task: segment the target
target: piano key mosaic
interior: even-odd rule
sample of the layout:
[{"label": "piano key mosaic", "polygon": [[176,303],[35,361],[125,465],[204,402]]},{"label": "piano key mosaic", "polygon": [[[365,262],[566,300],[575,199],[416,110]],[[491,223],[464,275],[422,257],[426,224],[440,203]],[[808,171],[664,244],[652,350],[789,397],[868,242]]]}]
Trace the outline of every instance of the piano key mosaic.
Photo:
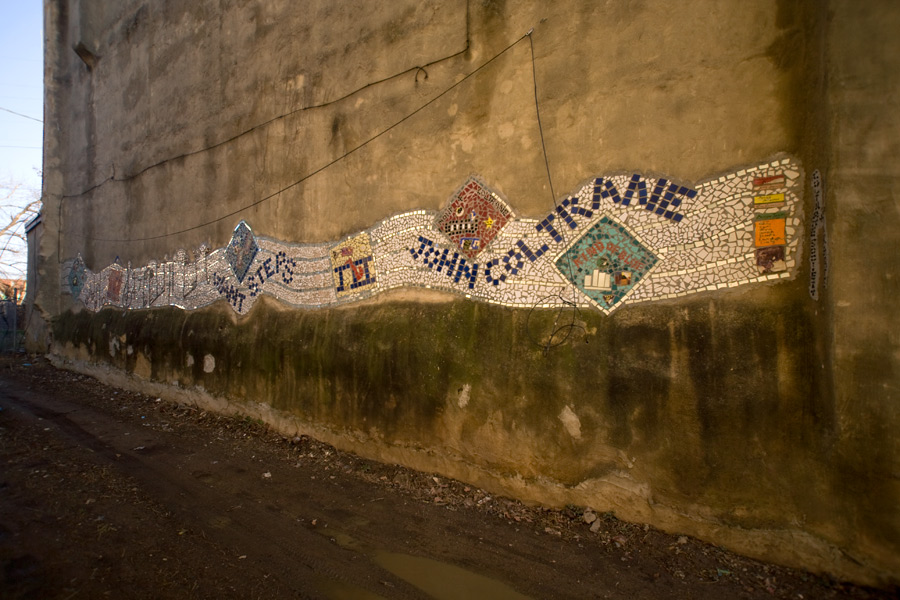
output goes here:
[{"label": "piano key mosaic", "polygon": [[443,211],[421,210],[395,215],[341,241],[318,244],[289,244],[263,236],[244,221],[237,223],[231,241],[221,249],[200,248],[142,266],[113,264],[97,272],[89,270],[80,256],[67,261],[63,271],[68,292],[92,311],[108,306],[134,310],[171,305],[192,310],[224,298],[238,313],[246,313],[263,293],[300,308],[316,308],[358,301],[394,288],[420,287],[457,293],[471,299],[513,307],[556,307],[574,301],[609,314],[625,305],[669,299],[789,278],[796,271],[801,233],[800,195],[802,171],[792,158],[782,158],[693,185],[635,173],[605,175],[592,178],[537,219],[516,218],[511,202],[482,178],[472,176],[450,195]]}]

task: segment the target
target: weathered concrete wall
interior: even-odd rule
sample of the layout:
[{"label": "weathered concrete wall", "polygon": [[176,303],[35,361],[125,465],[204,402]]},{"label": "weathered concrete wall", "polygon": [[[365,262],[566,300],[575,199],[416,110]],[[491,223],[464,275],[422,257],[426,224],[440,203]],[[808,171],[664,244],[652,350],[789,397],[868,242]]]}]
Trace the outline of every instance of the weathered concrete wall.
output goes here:
[{"label": "weathered concrete wall", "polygon": [[[63,216],[67,224],[61,243],[64,258],[82,252],[90,268],[101,268],[116,259],[141,263],[205,242],[216,248],[227,241],[238,217],[276,239],[301,242],[332,241],[407,209],[441,209],[448,195],[473,171],[486,174],[524,216],[541,217],[552,205],[535,113],[531,57],[527,39],[451,92],[437,99],[450,85],[535,27],[536,68],[554,186],[560,195],[595,173],[637,169],[695,181],[796,147],[784,101],[787,76],[769,55],[784,31],[776,25],[777,8],[773,2],[727,3],[692,3],[675,12],[661,3],[621,3],[609,9],[591,3],[543,7],[542,3],[456,2],[352,8],[333,2],[312,2],[300,12],[289,2],[266,3],[266,8],[236,5],[217,14],[218,4],[169,3],[165,11],[155,11],[135,0],[98,43],[96,66],[89,72],[72,51],[65,53],[68,126],[61,139],[69,145]],[[376,141],[257,207],[177,237],[136,243],[85,241],[83,237],[120,240],[158,236],[229,213],[284,188],[339,157],[436,97],[435,102]],[[394,72],[403,75],[370,86]]]},{"label": "weathered concrete wall", "polygon": [[[752,555],[883,585],[900,580],[900,524],[896,430],[897,342],[892,311],[896,210],[889,187],[895,176],[889,131],[897,125],[880,98],[896,90],[890,38],[900,11],[885,1],[861,11],[852,3],[730,2],[505,3],[493,1],[369,4],[268,2],[264,5],[169,1],[161,11],[142,2],[46,1],[47,84],[42,282],[57,282],[77,253],[96,271],[116,260],[144,264],[184,248],[225,246],[239,218],[271,238],[292,242],[331,242],[403,211],[440,209],[471,172],[483,174],[525,217],[542,218],[559,198],[596,173],[640,170],[694,181],[788,152],[824,181],[824,213],[818,213],[809,181],[801,212],[809,229],[792,280],[622,308],[610,316],[583,308],[566,343],[547,352],[530,338],[546,336],[558,313],[505,308],[420,290],[395,290],[364,302],[329,309],[291,309],[263,296],[246,316],[237,316],[223,301],[204,309],[84,310],[63,284],[42,286],[36,305],[52,326],[52,355],[73,367],[223,410],[257,414],[288,431],[304,431],[369,456],[444,473],[532,501],[581,504],[714,541]],[[861,65],[854,48],[875,40],[883,58]],[[535,81],[554,193],[550,187],[535,113]],[[827,245],[812,220],[827,214]],[[816,275],[808,268],[811,247],[816,249]]]},{"label": "weathered concrete wall", "polygon": [[835,442],[830,457],[837,476],[847,492],[857,498],[859,515],[854,525],[853,543],[868,553],[897,542],[900,527],[900,435],[900,327],[898,266],[900,262],[900,205],[896,196],[900,185],[900,117],[895,109],[900,79],[900,41],[893,33],[900,24],[900,10],[891,2],[872,2],[862,6],[849,2],[835,2],[832,8],[829,41],[828,122],[830,146],[830,168],[824,178],[827,227],[829,317],[832,323],[830,342],[836,417]]}]

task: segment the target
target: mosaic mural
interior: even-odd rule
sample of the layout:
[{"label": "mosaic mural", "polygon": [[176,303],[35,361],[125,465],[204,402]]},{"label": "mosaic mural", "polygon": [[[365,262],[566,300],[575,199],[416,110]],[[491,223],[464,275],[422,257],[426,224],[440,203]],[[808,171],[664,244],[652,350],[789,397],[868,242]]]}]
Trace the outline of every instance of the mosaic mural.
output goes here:
[{"label": "mosaic mural", "polygon": [[394,288],[419,287],[458,293],[468,298],[513,307],[557,307],[573,302],[608,314],[624,305],[661,300],[789,278],[797,266],[801,225],[800,205],[801,169],[792,158],[782,158],[693,185],[635,173],[607,175],[592,178],[539,219],[516,218],[509,201],[481,178],[473,176],[450,196],[443,211],[421,210],[395,215],[337,243],[288,244],[259,235],[243,220],[236,225],[231,241],[223,248],[178,252],[173,259],[140,267],[113,264],[96,273],[88,270],[80,256],[67,261],[63,273],[68,291],[91,311],[108,306],[133,309],[172,305],[192,310],[224,298],[238,313],[247,313],[260,295],[267,294],[293,306],[313,308],[357,301]]}]

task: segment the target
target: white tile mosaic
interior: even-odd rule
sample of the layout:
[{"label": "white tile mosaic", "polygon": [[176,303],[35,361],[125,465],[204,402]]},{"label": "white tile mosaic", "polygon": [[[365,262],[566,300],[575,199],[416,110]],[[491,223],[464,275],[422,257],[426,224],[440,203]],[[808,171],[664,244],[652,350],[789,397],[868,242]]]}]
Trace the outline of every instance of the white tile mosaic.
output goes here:
[{"label": "white tile mosaic", "polygon": [[556,307],[572,301],[609,313],[625,304],[684,297],[691,294],[789,278],[795,270],[802,225],[799,206],[803,170],[792,158],[752,166],[692,186],[638,174],[616,174],[593,178],[564,199],[542,219],[518,219],[505,199],[480,179],[471,178],[455,191],[442,212],[418,210],[392,216],[338,243],[292,244],[255,235],[248,224],[240,221],[227,247],[212,250],[204,247],[140,267],[111,265],[96,273],[88,270],[80,256],[68,261],[63,269],[66,289],[91,311],[110,306],[133,309],[171,305],[191,310],[224,298],[239,314],[249,311],[263,293],[297,307],[319,307],[357,301],[393,288],[416,287],[454,292],[471,299],[513,307]]}]

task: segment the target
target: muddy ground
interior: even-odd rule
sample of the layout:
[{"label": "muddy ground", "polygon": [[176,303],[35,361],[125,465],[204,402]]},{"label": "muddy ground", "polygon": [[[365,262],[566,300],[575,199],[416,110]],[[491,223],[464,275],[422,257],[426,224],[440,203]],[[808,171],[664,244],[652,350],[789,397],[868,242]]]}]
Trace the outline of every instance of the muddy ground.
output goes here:
[{"label": "muddy ground", "polygon": [[5,598],[504,598],[725,598],[764,599],[893,598],[893,593],[843,584],[818,575],[755,562],[685,536],[669,535],[576,506],[557,511],[531,507],[443,477],[361,459],[308,438],[286,438],[249,419],[226,417],[105,386],[88,377],[57,370],[44,361],[19,355],[0,357],[0,597]]}]

